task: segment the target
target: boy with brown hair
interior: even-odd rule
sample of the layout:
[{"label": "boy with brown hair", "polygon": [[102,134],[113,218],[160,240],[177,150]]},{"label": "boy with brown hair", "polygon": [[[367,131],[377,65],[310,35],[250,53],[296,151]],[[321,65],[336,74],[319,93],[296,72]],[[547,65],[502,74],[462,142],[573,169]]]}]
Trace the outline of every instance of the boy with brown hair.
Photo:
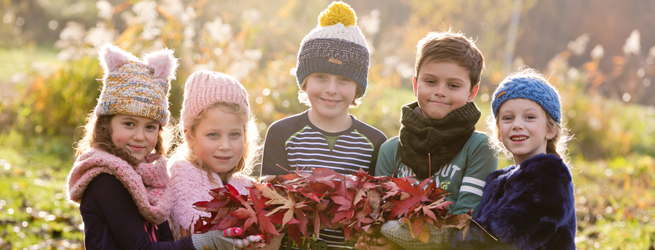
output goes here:
[{"label": "boy with brown hair", "polygon": [[[460,214],[475,210],[479,204],[486,178],[492,172],[497,169],[497,154],[489,147],[487,134],[474,129],[481,115],[473,100],[478,91],[481,73],[484,66],[484,58],[472,40],[460,33],[446,32],[439,33],[430,32],[418,42],[415,68],[416,72],[413,80],[413,91],[418,100],[402,107],[400,135],[392,138],[381,145],[375,172],[377,176],[404,177],[413,176],[420,181],[430,178],[449,193],[447,200],[453,202],[449,207],[449,214]],[[405,225],[399,228],[398,221],[390,221],[383,225],[381,231],[385,237],[404,248],[413,249],[443,249],[448,231],[440,231],[431,227],[430,243],[426,244],[410,237],[409,228]]]}]

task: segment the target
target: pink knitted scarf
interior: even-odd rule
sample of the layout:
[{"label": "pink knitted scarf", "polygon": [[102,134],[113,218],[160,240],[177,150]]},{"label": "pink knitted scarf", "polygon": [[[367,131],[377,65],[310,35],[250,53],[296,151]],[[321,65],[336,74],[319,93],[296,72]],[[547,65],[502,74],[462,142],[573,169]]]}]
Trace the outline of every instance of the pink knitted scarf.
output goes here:
[{"label": "pink knitted scarf", "polygon": [[67,179],[67,198],[74,203],[80,204],[84,192],[89,183],[99,174],[106,173],[113,175],[127,188],[133,199],[140,213],[149,223],[160,224],[164,222],[168,219],[172,203],[168,189],[168,185],[170,178],[167,172],[166,164],[166,160],[163,156],[156,154],[147,155],[137,167],[134,167],[122,159],[114,155],[98,149],[89,149],[82,154],[76,161]]}]

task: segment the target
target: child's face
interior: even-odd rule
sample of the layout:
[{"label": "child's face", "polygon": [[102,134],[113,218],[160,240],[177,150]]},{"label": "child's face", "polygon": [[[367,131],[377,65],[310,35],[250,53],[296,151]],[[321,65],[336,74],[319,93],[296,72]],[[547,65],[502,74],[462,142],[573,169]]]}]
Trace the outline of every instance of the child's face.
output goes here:
[{"label": "child's face", "polygon": [[477,84],[472,90],[468,72],[465,68],[451,62],[442,62],[427,61],[421,65],[418,76],[413,78],[413,85],[414,93],[418,100],[418,102],[424,116],[433,119],[441,119],[454,110],[462,107],[468,102],[472,101],[478,90]]},{"label": "child's face", "polygon": [[346,77],[325,73],[314,73],[307,76],[307,81],[304,89],[311,104],[311,110],[314,110],[318,116],[328,119],[334,118],[348,114],[349,106],[353,102],[357,88],[357,83],[351,79]]},{"label": "child's face", "polygon": [[111,138],[113,143],[117,148],[126,150],[134,157],[139,160],[141,160],[148,154],[152,152],[157,142],[160,124],[159,122],[148,118],[133,116],[117,115],[112,118],[110,124],[112,132]]},{"label": "child's face", "polygon": [[556,132],[548,128],[547,121],[547,115],[541,106],[533,101],[525,99],[511,99],[502,104],[499,110],[498,115],[499,139],[503,144],[513,155],[516,165],[540,153],[546,153],[547,140],[553,138]]},{"label": "child's face", "polygon": [[244,147],[244,125],[240,117],[236,114],[224,111],[222,107],[216,107],[206,110],[204,116],[200,121],[192,135],[193,139],[188,143],[193,143],[195,155],[200,158],[203,162],[211,171],[217,173],[223,180],[226,174],[240,161],[243,155]]}]

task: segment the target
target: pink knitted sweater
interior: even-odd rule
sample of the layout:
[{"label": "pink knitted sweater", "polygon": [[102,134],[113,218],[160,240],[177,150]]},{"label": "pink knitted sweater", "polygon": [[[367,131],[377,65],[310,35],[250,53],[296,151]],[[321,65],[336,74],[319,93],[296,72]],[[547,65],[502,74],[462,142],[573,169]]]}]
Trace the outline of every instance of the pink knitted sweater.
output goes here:
[{"label": "pink knitted sweater", "polygon": [[[210,190],[224,186],[216,173],[212,173],[213,178],[219,184],[217,185],[209,181],[207,172],[197,167],[187,160],[177,160],[171,164],[169,170],[171,177],[171,181],[169,185],[171,190],[173,201],[169,222],[175,238],[177,240],[181,239],[180,226],[186,230],[191,229],[190,232],[194,232],[194,225],[200,216],[211,217],[210,213],[197,210],[193,208],[193,204],[200,201],[208,201],[213,198],[209,193]],[[234,173],[227,182],[234,187],[243,195],[249,195],[249,190],[245,187],[251,187],[256,180],[248,176],[237,173]]]},{"label": "pink knitted sweater", "polygon": [[172,203],[168,189],[169,182],[170,178],[166,170],[166,160],[162,155],[154,154],[147,155],[138,166],[134,167],[122,159],[110,153],[97,149],[89,149],[80,155],[76,161],[67,178],[67,198],[71,201],[79,205],[82,199],[85,190],[89,183],[99,174],[106,173],[113,175],[127,188],[139,210],[140,214],[149,222],[157,225],[163,223],[168,219]]}]

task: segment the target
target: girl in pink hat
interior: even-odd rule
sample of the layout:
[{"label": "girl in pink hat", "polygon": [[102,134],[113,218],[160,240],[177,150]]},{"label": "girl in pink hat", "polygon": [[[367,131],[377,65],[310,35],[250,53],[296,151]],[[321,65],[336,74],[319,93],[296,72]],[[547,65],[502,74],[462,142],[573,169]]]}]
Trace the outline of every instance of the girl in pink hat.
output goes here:
[{"label": "girl in pink hat", "polygon": [[[237,189],[241,195],[250,195],[247,187],[251,187],[256,180],[248,176],[252,171],[259,140],[258,130],[251,115],[246,89],[234,78],[220,72],[200,71],[190,75],[185,86],[180,128],[183,132],[183,142],[172,157],[170,167],[173,204],[170,220],[174,236],[179,239],[195,232],[194,225],[200,216],[210,217],[210,213],[194,209],[193,204],[200,201],[207,201],[213,198],[209,193],[210,190],[229,184]],[[282,238],[270,235],[268,249],[278,249]],[[255,247],[265,247],[262,242]]]}]

